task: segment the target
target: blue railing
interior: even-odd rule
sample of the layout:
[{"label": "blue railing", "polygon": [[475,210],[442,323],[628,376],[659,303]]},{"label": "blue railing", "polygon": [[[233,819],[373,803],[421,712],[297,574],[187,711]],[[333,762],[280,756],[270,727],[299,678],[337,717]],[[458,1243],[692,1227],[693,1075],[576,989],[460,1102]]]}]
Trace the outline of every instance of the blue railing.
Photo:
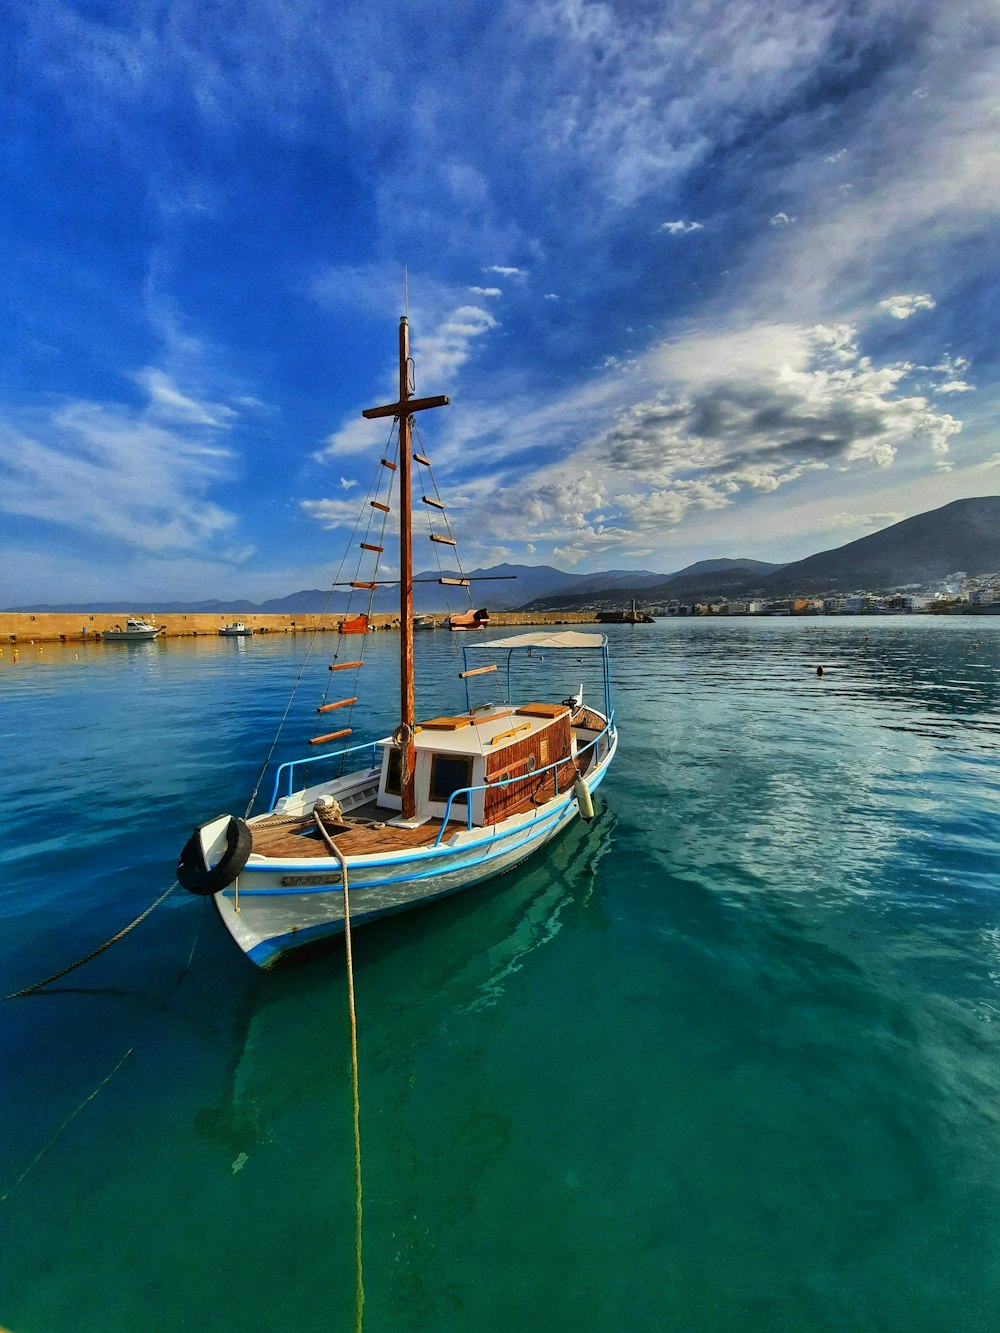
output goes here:
[{"label": "blue railing", "polygon": [[375,767],[376,752],[381,741],[373,741],[339,749],[334,751],[286,762],[279,766],[276,775],[270,810],[273,810],[278,800],[283,772],[288,771],[288,797],[293,794],[292,776],[293,770],[300,766],[305,766],[331,759],[337,759],[351,753],[368,750],[371,754],[371,762],[369,767]]},{"label": "blue railing", "polygon": [[519,777],[507,777],[491,783],[457,789],[449,795],[441,827],[433,846],[439,847],[451,818],[452,806],[456,799],[465,799],[467,804],[466,815],[467,830],[472,830],[472,809],[471,794],[493,788],[506,788],[514,784],[535,780],[547,772],[554,771],[554,795],[559,796],[559,780],[558,769],[574,759],[578,760],[589,750],[597,747],[603,737],[609,737],[614,724],[613,711],[604,729],[589,742],[578,750],[576,756],[565,756],[553,763],[541,768],[537,768]]}]

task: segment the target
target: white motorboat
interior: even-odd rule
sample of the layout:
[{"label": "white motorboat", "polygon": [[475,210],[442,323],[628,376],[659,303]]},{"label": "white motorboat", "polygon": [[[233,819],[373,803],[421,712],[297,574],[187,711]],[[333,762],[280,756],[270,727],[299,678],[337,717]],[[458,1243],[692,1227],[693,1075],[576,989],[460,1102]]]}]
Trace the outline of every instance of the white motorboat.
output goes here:
[{"label": "white motorboat", "polygon": [[128,617],[124,628],[117,624],[110,630],[104,631],[101,637],[103,642],[137,642],[153,640],[166,631],[165,627],[153,625],[138,618]]},{"label": "white motorboat", "polygon": [[241,637],[252,636],[254,632],[253,628],[246,625],[241,621],[237,621],[220,628],[219,627],[218,634],[225,637]]}]

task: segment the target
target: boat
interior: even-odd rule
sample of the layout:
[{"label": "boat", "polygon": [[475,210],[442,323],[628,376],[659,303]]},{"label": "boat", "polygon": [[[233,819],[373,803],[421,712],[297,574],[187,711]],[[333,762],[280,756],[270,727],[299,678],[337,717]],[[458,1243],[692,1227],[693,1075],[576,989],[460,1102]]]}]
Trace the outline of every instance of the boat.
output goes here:
[{"label": "boat", "polygon": [[450,630],[455,631],[477,630],[484,629],[489,622],[489,611],[485,608],[450,616],[448,623]]},{"label": "boat", "polygon": [[359,634],[364,634],[368,632],[369,626],[369,616],[366,614],[361,614],[353,617],[346,618],[339,623],[339,633],[344,635]]},{"label": "boat", "polygon": [[218,631],[219,636],[232,637],[239,637],[252,636],[254,632],[253,628],[247,626],[241,621],[237,621],[222,627]]},{"label": "boat", "polygon": [[153,625],[138,618],[128,617],[124,628],[117,624],[111,629],[103,632],[102,637],[103,642],[135,642],[150,641],[156,638],[165,631],[165,627]]},{"label": "boat", "polygon": [[[386,734],[354,744],[350,724],[312,738],[309,753],[278,765],[268,807],[242,818],[223,813],[197,826],[181,852],[176,874],[183,888],[211,898],[231,936],[251,961],[263,968],[328,941],[351,928],[464,891],[513,869],[573,824],[594,818],[593,797],[616,755],[618,736],[611,696],[608,639],[603,633],[538,629],[493,639],[477,638],[462,646],[456,688],[464,692],[464,707],[434,716],[418,713],[414,689],[412,507],[414,465],[430,471],[427,454],[411,452],[414,413],[448,404],[448,397],[413,397],[408,322],[404,315],[399,327],[399,396],[397,402],[364,411],[365,419],[391,417],[396,441],[394,457],[380,457],[388,500],[394,496],[399,528],[399,576],[378,579],[378,560],[386,547],[369,532],[360,549],[375,556],[374,575],[333,586],[367,590],[371,606],[378,586],[399,585],[400,694]],[[352,654],[359,660],[333,661],[329,671],[354,673],[348,695],[321,704],[316,711],[349,719],[363,680],[363,640]],[[432,477],[423,498],[449,532],[430,534],[430,540],[458,547]],[[589,668],[599,696],[584,700],[584,684],[569,688]],[[467,590],[472,580],[460,574],[425,580]],[[368,501],[384,528],[394,507],[379,499]]]},{"label": "boat", "polygon": [[654,617],[647,613],[637,610],[636,600],[632,599],[628,611],[602,611],[597,613],[597,622],[602,623],[649,624],[655,623]]},{"label": "boat", "polygon": [[438,626],[435,618],[430,615],[414,615],[413,620],[413,628],[415,631],[436,630]]}]

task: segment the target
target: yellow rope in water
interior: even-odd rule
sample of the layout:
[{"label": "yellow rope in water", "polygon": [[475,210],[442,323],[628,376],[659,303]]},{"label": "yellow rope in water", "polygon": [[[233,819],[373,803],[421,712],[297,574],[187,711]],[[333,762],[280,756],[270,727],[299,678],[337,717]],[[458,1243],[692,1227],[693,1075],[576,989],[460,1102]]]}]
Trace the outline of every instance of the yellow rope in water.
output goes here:
[{"label": "yellow rope in water", "polygon": [[347,869],[345,859],[341,856],[341,864],[344,900],[345,932],[351,1043],[353,1118],[355,1158],[356,1214],[356,1289],[355,1326],[357,1333],[361,1333],[363,1320],[364,1295],[362,1259],[362,1189],[359,1090],[356,1021]]},{"label": "yellow rope in water", "polygon": [[314,821],[328,848],[340,861],[344,906],[345,937],[351,1045],[354,1146],[355,1152],[356,1220],[355,1249],[356,1269],[355,1333],[362,1333],[364,1300],[362,1252],[362,1232],[363,1210],[360,1125],[359,1083],[357,1045],[357,1034],[351,937],[348,872],[345,858],[324,826],[318,813],[314,810]]}]

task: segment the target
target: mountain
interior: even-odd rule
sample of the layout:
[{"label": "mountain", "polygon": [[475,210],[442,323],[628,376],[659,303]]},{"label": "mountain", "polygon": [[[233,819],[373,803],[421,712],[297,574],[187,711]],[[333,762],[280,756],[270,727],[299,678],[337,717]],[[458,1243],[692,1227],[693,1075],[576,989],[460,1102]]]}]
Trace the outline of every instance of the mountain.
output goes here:
[{"label": "mountain", "polygon": [[[620,583],[639,586],[662,580],[663,575],[644,570],[613,570],[600,574],[568,574],[554,567],[504,564],[464,572],[472,580],[471,593],[476,606],[487,604],[494,610],[516,609],[534,599],[556,596],[565,591],[616,586]],[[133,609],[142,614],[157,615],[188,613],[300,614],[341,613],[347,609],[350,594],[347,588],[330,591],[322,589],[304,589],[257,604],[248,600],[184,602],[159,602],[154,599],[128,598],[97,603],[44,604],[7,608],[13,611],[74,614],[103,612],[113,614]],[[423,571],[415,575],[414,605],[417,612],[442,612],[448,609],[448,595],[453,610],[466,609],[466,589],[446,588],[438,583],[439,574],[457,578],[458,569]],[[375,592],[374,611],[389,614],[398,611],[398,585],[388,584]],[[355,594],[354,609],[359,605]]]},{"label": "mountain", "polygon": [[[1000,572],[1000,495],[960,500],[909,518],[871,535],[784,566],[746,558],[702,560],[667,576],[644,570],[610,570],[595,574],[568,574],[553,567],[505,564],[471,571],[467,576],[484,580],[471,586],[473,603],[495,609],[549,610],[574,609],[609,600],[622,607],[633,597],[643,601],[690,601],[749,595],[777,597],[791,593],[878,591],[909,584],[940,582],[960,570],[971,575]],[[338,614],[347,608],[348,591],[302,590],[258,605],[246,600],[179,603],[130,598],[86,604],[37,605],[7,608],[12,611],[79,613],[120,613],[132,608],[143,614],[228,613],[316,614],[327,610]],[[439,571],[426,571],[415,576],[414,605],[419,612],[445,611],[445,589],[437,582]],[[391,613],[399,608],[396,585],[377,590],[375,610]],[[453,589],[452,603],[456,610],[465,602],[464,589]]]},{"label": "mountain", "polygon": [[698,561],[669,576],[655,575],[639,578],[625,574],[613,583],[601,575],[586,576],[586,586],[580,585],[553,597],[537,599],[521,608],[526,611],[572,609],[600,600],[614,599],[621,605],[633,598],[640,600],[686,600],[702,597],[720,597],[744,588],[748,581],[758,581],[765,576],[783,570],[782,565],[745,558],[721,559]]},{"label": "mountain", "polygon": [[774,572],[785,566],[747,558],[725,559],[715,559],[698,561],[667,577],[666,582],[697,576],[719,573],[727,573],[738,570],[749,571],[763,575]]},{"label": "mountain", "polygon": [[[876,591],[912,584],[941,582],[959,570],[971,575],[1000,572],[1000,496],[960,500],[910,518],[874,534],[782,567],[754,561],[702,561],[653,584],[620,585],[606,592],[620,606],[633,596],[642,601],[695,601],[738,596],[779,597],[793,593]],[[575,609],[593,603],[596,595],[579,594],[574,591],[524,609]]]},{"label": "mountain", "polygon": [[134,597],[88,603],[35,604],[4,608],[8,612],[67,614],[108,614],[137,613],[141,615],[193,614],[230,614],[236,612],[253,613],[259,610],[258,605],[246,599],[226,601],[215,599],[196,602],[165,602]]},{"label": "mountain", "polygon": [[883,588],[942,580],[959,570],[971,575],[1000,571],[1000,495],[959,500],[915,516],[839,548],[816,554],[784,567],[765,581],[769,589],[807,592]]}]

